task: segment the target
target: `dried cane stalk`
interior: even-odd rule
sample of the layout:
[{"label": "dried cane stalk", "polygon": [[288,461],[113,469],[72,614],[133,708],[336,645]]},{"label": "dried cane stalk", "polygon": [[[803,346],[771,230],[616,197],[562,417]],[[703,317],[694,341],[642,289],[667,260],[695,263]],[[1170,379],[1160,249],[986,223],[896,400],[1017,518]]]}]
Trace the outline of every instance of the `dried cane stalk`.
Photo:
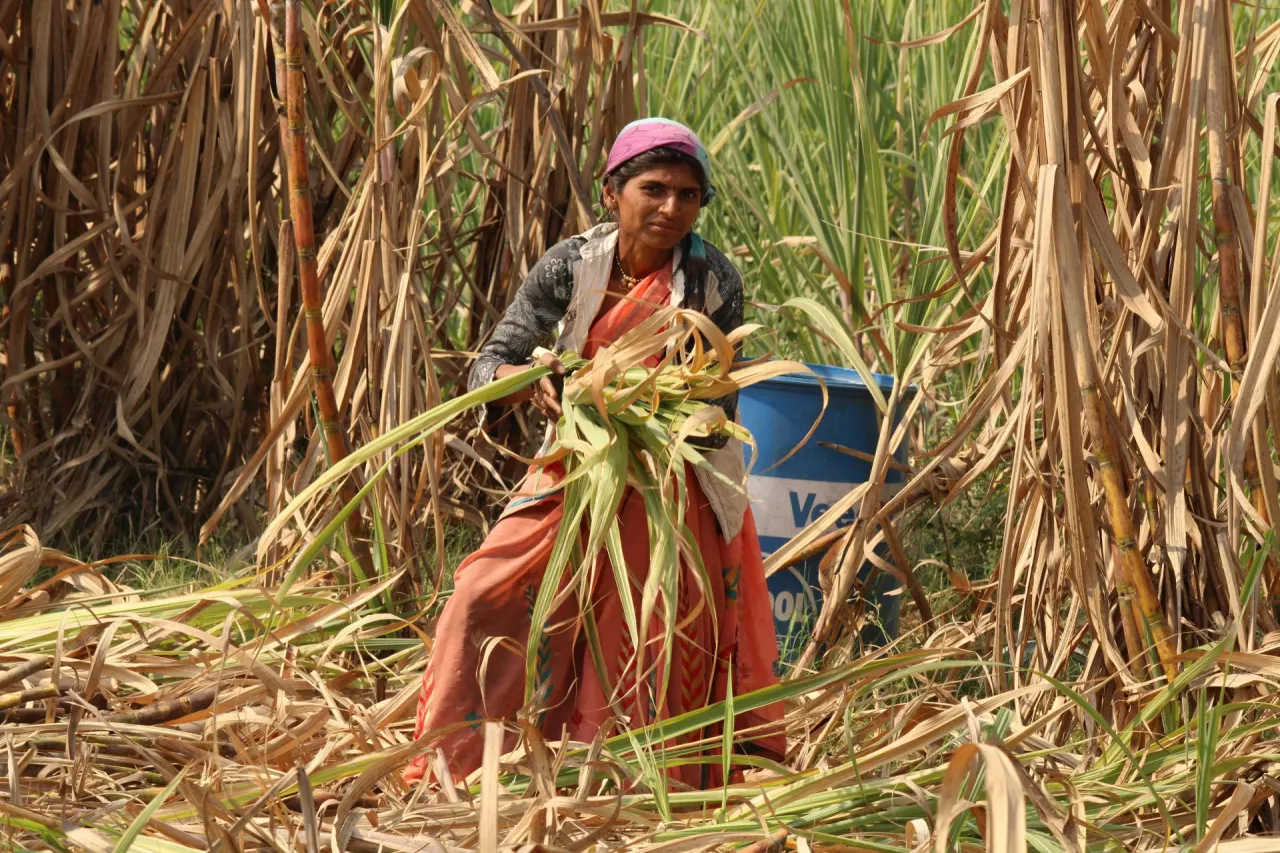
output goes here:
[{"label": "dried cane stalk", "polygon": [[[302,299],[313,389],[330,464],[338,462],[347,457],[348,451],[345,434],[333,387],[333,361],[326,337],[323,318],[323,299],[319,282],[307,150],[307,127],[302,54],[301,7],[299,0],[287,0],[285,19],[285,96],[288,128],[287,153],[290,208],[298,257],[299,287]],[[348,514],[346,525],[349,544],[365,577],[373,575],[372,561],[367,545],[367,532],[359,511]],[[350,502],[357,494],[350,480],[345,480],[341,493],[345,502]]]},{"label": "dried cane stalk", "polygon": [[0,673],[0,687],[5,687],[19,682],[48,668],[52,660],[52,655],[39,655]]},{"label": "dried cane stalk", "polygon": [[213,703],[219,692],[218,685],[206,687],[176,699],[159,701],[138,710],[113,714],[108,719],[115,724],[145,725],[162,725],[185,716],[208,709]]},{"label": "dried cane stalk", "polygon": [[0,710],[15,708],[29,702],[52,698],[59,696],[62,690],[56,685],[50,684],[25,690],[8,693],[0,695]]},{"label": "dried cane stalk", "polygon": [[[1064,108],[1064,94],[1070,95],[1058,73],[1065,32],[1061,32],[1060,10],[1047,0],[1041,0],[1040,9],[1042,93],[1047,120],[1045,126],[1047,162],[1041,173],[1041,180],[1050,182],[1048,202],[1041,210],[1055,224],[1050,233],[1056,258],[1066,330],[1082,397],[1082,412],[1095,460],[1096,476],[1103,493],[1118,561],[1117,585],[1123,609],[1127,595],[1132,595],[1135,613],[1149,634],[1167,678],[1171,683],[1178,673],[1177,653],[1152,577],[1137,546],[1134,522],[1122,473],[1116,463],[1118,446],[1110,428],[1109,404],[1100,392],[1101,383],[1088,334],[1089,318],[1084,296],[1084,271],[1081,266],[1080,241],[1073,227],[1067,185],[1068,148],[1063,123],[1069,113]],[[1127,630],[1132,628],[1127,621],[1121,619]],[[1128,638],[1132,654],[1133,638]]]},{"label": "dried cane stalk", "polygon": [[[1239,161],[1236,144],[1227,134],[1228,120],[1226,114],[1227,99],[1237,97],[1230,79],[1232,60],[1221,14],[1223,10],[1219,10],[1217,30],[1209,62],[1210,97],[1206,101],[1208,153],[1212,190],[1211,200],[1219,269],[1219,306],[1223,343],[1229,365],[1236,371],[1242,371],[1248,361],[1247,334],[1244,326],[1240,295],[1241,267],[1238,237],[1231,208],[1232,164]],[[1262,491],[1258,456],[1251,431],[1246,437],[1243,470],[1252,505],[1262,519],[1270,522],[1266,498]],[[1280,563],[1273,557],[1267,560],[1267,588],[1273,596],[1280,591]],[[1239,382],[1232,382],[1230,403],[1233,407],[1239,392]]]}]

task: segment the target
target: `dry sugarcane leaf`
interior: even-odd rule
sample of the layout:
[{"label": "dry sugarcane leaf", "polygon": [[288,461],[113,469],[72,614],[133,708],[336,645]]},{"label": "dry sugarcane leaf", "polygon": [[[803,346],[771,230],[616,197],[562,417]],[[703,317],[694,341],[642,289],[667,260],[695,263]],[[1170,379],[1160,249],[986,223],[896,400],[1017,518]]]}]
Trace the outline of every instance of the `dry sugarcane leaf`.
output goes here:
[{"label": "dry sugarcane leaf", "polygon": [[959,112],[980,111],[987,107],[992,106],[1024,80],[1030,72],[1030,69],[1023,69],[1000,83],[984,91],[961,98],[936,110],[930,117],[927,123],[931,124],[940,119]]}]

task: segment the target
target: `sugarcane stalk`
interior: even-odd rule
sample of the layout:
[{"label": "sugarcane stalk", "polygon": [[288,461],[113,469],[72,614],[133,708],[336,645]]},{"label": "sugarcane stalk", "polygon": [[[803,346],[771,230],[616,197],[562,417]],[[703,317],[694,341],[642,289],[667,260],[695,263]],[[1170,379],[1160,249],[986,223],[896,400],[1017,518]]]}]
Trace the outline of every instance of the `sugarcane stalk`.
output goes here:
[{"label": "sugarcane stalk", "polygon": [[[1233,371],[1243,371],[1248,361],[1247,343],[1240,298],[1241,264],[1237,233],[1230,204],[1231,164],[1238,159],[1238,153],[1227,137],[1227,96],[1235,97],[1229,85],[1228,48],[1222,18],[1219,14],[1217,36],[1210,64],[1210,95],[1206,105],[1208,151],[1211,181],[1211,202],[1218,258],[1220,323],[1227,362]],[[1245,437],[1243,473],[1251,504],[1262,519],[1270,524],[1266,499],[1261,488],[1259,455],[1250,430]],[[1268,595],[1280,593],[1280,562],[1273,558],[1267,560]],[[1239,383],[1233,383],[1229,403],[1234,406],[1239,390]]]},{"label": "sugarcane stalk", "polygon": [[[1247,357],[1245,335],[1241,314],[1239,295],[1239,257],[1236,233],[1230,207],[1229,194],[1230,178],[1220,150],[1222,127],[1215,133],[1212,121],[1209,126],[1213,218],[1219,263],[1219,302],[1223,339],[1229,363],[1233,369],[1242,369]],[[1218,113],[1221,121],[1220,110],[1211,109],[1210,114]]]},{"label": "sugarcane stalk", "polygon": [[790,833],[786,828],[775,830],[766,837],[755,842],[743,849],[742,853],[778,853],[784,849]]},{"label": "sugarcane stalk", "polygon": [[[1091,374],[1091,363],[1077,350],[1077,370],[1090,379],[1090,383],[1082,387],[1085,421],[1092,440],[1098,478],[1102,487],[1120,570],[1116,576],[1129,588],[1124,591],[1131,595],[1139,626],[1145,629],[1154,645],[1166,677],[1171,683],[1178,674],[1177,650],[1168,627],[1154,582],[1136,543],[1135,529],[1122,474],[1115,464],[1115,445],[1105,417],[1104,403]],[[1145,639],[1141,643],[1142,649],[1147,646]]]},{"label": "sugarcane stalk", "polygon": [[[299,285],[303,306],[313,390],[330,465],[346,458],[349,452],[332,382],[334,368],[323,322],[323,297],[319,280],[307,151],[307,117],[305,99],[300,0],[287,0],[285,7],[285,96],[288,131],[286,152],[290,207],[298,260]],[[349,544],[365,577],[373,576],[372,560],[367,545],[368,536],[360,512],[349,513],[345,523]],[[351,479],[343,479],[339,493],[346,505],[357,496]]]},{"label": "sugarcane stalk", "polygon": [[[126,738],[93,733],[87,735],[80,733],[73,738],[77,744],[92,746],[97,754],[115,756],[125,758],[136,758],[138,754],[136,746]],[[39,751],[65,754],[68,746],[68,739],[64,737],[44,737],[32,737],[27,741],[27,745]]]},{"label": "sugarcane stalk", "polygon": [[1113,548],[1111,553],[1113,569],[1112,573],[1116,584],[1119,614],[1121,622],[1122,634],[1125,644],[1128,661],[1139,668],[1139,674],[1145,677],[1146,670],[1145,647],[1145,640],[1139,627],[1141,616],[1136,604],[1134,588],[1124,569],[1118,564],[1117,550]]},{"label": "sugarcane stalk", "polygon": [[[37,708],[15,707],[0,713],[0,723],[11,725],[36,725],[45,723],[48,718],[47,708]],[[65,706],[59,706],[59,710],[65,710]]]},{"label": "sugarcane stalk", "polygon": [[29,702],[58,697],[61,691],[55,683],[26,690],[0,694],[0,710],[5,710],[16,708]]},{"label": "sugarcane stalk", "polygon": [[1115,463],[1118,446],[1109,426],[1108,405],[1099,390],[1100,380],[1088,333],[1088,313],[1085,298],[1086,277],[1081,262],[1081,244],[1076,232],[1066,185],[1068,179],[1084,180],[1078,162],[1074,173],[1068,170],[1068,150],[1063,119],[1079,105],[1069,103],[1064,110],[1063,91],[1070,96],[1073,91],[1061,85],[1059,60],[1066,49],[1063,44],[1073,30],[1063,20],[1063,9],[1049,0],[1041,0],[1039,25],[1042,41],[1040,86],[1046,114],[1053,118],[1045,124],[1046,163],[1042,168],[1041,179],[1055,182],[1038,213],[1048,217],[1053,229],[1046,233],[1053,241],[1065,325],[1082,399],[1082,414],[1094,458],[1097,479],[1102,488],[1120,571],[1116,574],[1119,595],[1132,594],[1136,619],[1150,637],[1167,679],[1172,682],[1178,673],[1177,653],[1153,579],[1136,545],[1135,528],[1123,476]]},{"label": "sugarcane stalk", "polygon": [[[138,755],[137,743],[129,738],[94,732],[89,734],[79,733],[74,737],[77,742],[93,746],[98,753],[122,757],[133,758]],[[233,758],[238,754],[234,745],[223,741],[199,740],[177,740],[159,736],[153,744],[160,749],[176,751],[186,750],[185,755],[197,756],[201,753],[216,750],[224,757]],[[69,740],[64,736],[41,736],[31,738],[27,741],[28,745],[38,750],[49,752],[65,753]]]},{"label": "sugarcane stalk", "polygon": [[217,686],[210,686],[176,699],[161,701],[137,710],[114,714],[106,718],[111,722],[119,724],[142,725],[160,725],[206,709],[211,706],[217,695]]},{"label": "sugarcane stalk", "polygon": [[39,655],[0,673],[0,687],[7,687],[41,672],[47,668],[52,660],[51,656],[45,655]]},{"label": "sugarcane stalk", "polygon": [[4,815],[38,825],[54,831],[65,831],[63,822],[26,809],[9,802],[4,799],[0,799],[0,815]]}]

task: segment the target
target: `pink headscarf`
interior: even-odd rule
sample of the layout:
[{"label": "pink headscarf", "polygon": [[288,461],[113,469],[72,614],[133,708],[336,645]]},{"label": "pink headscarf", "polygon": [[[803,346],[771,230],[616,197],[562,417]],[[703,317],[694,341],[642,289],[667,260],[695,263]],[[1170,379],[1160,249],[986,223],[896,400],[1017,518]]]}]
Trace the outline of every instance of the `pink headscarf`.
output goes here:
[{"label": "pink headscarf", "polygon": [[708,152],[694,132],[683,124],[660,117],[652,117],[635,121],[622,128],[609,152],[605,173],[610,174],[630,159],[659,147],[671,148],[693,157],[698,163],[702,171],[702,176],[708,187],[708,191],[703,203],[709,202],[716,191],[710,183],[711,172]]}]

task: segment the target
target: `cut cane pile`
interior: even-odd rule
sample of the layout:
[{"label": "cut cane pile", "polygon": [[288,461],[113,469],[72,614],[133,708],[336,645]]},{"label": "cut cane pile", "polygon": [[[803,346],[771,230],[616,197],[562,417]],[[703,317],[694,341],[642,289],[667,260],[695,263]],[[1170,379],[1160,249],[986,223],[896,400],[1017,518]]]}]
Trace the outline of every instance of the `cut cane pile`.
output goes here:
[{"label": "cut cane pile", "polygon": [[[487,724],[491,747],[481,771],[430,791],[406,791],[397,771],[422,748],[412,741],[414,703],[428,651],[376,605],[390,580],[356,592],[301,583],[287,593],[260,585],[255,573],[204,590],[144,594],[115,585],[96,567],[42,547],[29,529],[5,533],[0,561],[0,663],[3,763],[0,833],[8,849],[112,851],[297,850],[607,850],[683,851],[752,842],[776,850],[898,850],[949,837],[962,849],[1116,850],[1197,849],[1192,840],[1268,830],[1280,749],[1274,637],[1254,654],[1233,653],[1229,642],[1189,653],[1177,685],[1129,692],[1135,716],[1124,726],[1112,729],[1092,707],[1105,685],[1037,683],[976,700],[957,697],[980,661],[965,647],[976,639],[953,632],[919,649],[868,657],[734,701],[737,705],[786,701],[791,750],[778,778],[724,790],[669,790],[647,746],[733,713],[723,705],[591,744],[549,744],[533,735],[513,754],[500,755],[497,724]],[[1274,839],[1252,837],[1222,843],[1223,851],[1273,850]],[[1180,708],[1210,695],[1225,700],[1183,720]]]},{"label": "cut cane pile", "polygon": [[[690,850],[753,844],[755,852],[918,849],[930,842],[954,849],[1128,850],[1207,849],[1202,842],[1233,833],[1219,850],[1276,850],[1252,834],[1268,829],[1280,760],[1280,712],[1274,691],[1280,635],[1248,653],[1235,652],[1233,635],[1187,655],[1173,687],[1145,685],[1118,690],[1109,681],[1068,684],[1018,675],[1014,690],[965,699],[985,677],[981,638],[955,624],[905,645],[791,678],[776,687],[588,744],[547,742],[527,724],[518,750],[502,755],[502,723],[485,721],[486,759],[476,774],[417,791],[404,787],[398,771],[426,747],[413,739],[414,706],[431,645],[384,604],[399,575],[345,587],[315,564],[341,558],[342,520],[355,506],[329,507],[344,469],[338,465],[295,499],[289,516],[306,519],[288,571],[254,570],[206,590],[138,592],[111,582],[103,569],[41,546],[30,528],[14,528],[0,541],[0,691],[7,796],[0,800],[0,835],[15,849],[111,851],[264,850]],[[656,565],[628,626],[643,643],[650,615],[668,632],[678,566],[698,563],[682,527],[685,466],[707,464],[695,441],[721,432],[750,442],[709,400],[799,366],[771,360],[734,364],[734,351],[755,329],[723,336],[694,315],[665,310],[590,361],[565,354],[564,414],[544,463],[560,461],[569,531],[558,544],[536,605],[543,619],[561,602],[589,591],[597,553],[617,547],[615,509],[628,485],[646,495]],[[765,773],[751,784],[707,791],[670,787],[659,746],[757,707],[784,702],[790,749],[784,765],[748,757]],[[446,404],[351,459],[391,459],[468,408],[490,402],[547,374],[534,369]],[[1124,726],[1114,727],[1094,707],[1108,698],[1131,708]]]}]

